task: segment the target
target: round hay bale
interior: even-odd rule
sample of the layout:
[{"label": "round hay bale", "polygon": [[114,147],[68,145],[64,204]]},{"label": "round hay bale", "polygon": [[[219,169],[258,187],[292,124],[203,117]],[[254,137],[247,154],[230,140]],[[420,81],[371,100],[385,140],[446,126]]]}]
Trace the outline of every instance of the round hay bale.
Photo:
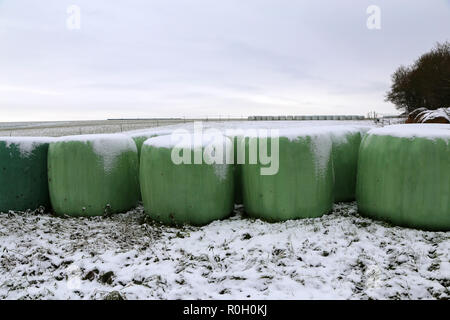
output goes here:
[{"label": "round hay bale", "polygon": [[[333,172],[331,155],[332,143],[329,132],[317,127],[305,127],[300,129],[288,129],[280,130],[280,136],[267,138],[255,136],[247,136],[245,141],[246,151],[246,160],[242,168],[242,182],[244,206],[247,213],[251,216],[270,221],[282,221],[300,218],[318,217],[326,213],[332,208],[333,200]],[[262,169],[268,167],[265,160],[261,158],[259,149],[266,144],[269,154],[276,154],[276,139],[278,139],[279,147],[279,168],[275,175],[262,175]],[[258,151],[254,157],[257,161],[254,165],[251,160],[255,143]]]},{"label": "round hay bale", "polygon": [[359,153],[357,187],[356,193],[359,210],[362,214],[375,218],[389,221],[397,225],[434,230],[450,230],[450,125],[427,124],[419,125],[409,124],[407,125],[395,125],[371,130],[363,139]]},{"label": "round hay bale", "polygon": [[131,138],[121,134],[72,136],[60,138],[50,144],[48,158],[48,168],[50,197],[53,208],[56,213],[61,215],[82,216],[94,216],[127,211],[137,204],[139,197],[138,168],[137,147]]},{"label": "round hay bale", "polygon": [[[142,150],[140,174],[141,190],[144,206],[148,215],[155,220],[168,224],[182,224],[203,225],[213,221],[227,217],[232,212],[234,205],[234,166],[226,160],[226,154],[230,154],[233,144],[229,138],[223,137],[218,142],[214,137],[204,136],[201,142],[195,141],[194,135],[188,133],[184,138],[188,137],[189,141],[177,142],[175,136],[161,136],[149,139],[144,143]],[[175,153],[177,159],[172,158]]]},{"label": "round hay bale", "polygon": [[28,209],[34,210],[41,206],[50,209],[49,195],[48,191],[47,160],[48,145],[52,138],[28,137],[0,137],[0,212],[17,211],[24,211]]}]

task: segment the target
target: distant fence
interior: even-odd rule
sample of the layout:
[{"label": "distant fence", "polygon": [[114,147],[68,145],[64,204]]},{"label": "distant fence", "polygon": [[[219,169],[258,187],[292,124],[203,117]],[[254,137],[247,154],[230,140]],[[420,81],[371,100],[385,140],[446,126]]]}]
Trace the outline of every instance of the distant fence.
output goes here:
[{"label": "distant fence", "polygon": [[57,122],[45,124],[32,125],[28,125],[20,127],[6,127],[4,128],[0,127],[0,136],[51,136],[55,137],[71,135],[92,134],[100,134],[115,133],[149,128],[176,124],[185,122],[189,122],[189,120],[152,120],[148,121],[112,120],[106,120],[102,121],[74,121],[59,123]]},{"label": "distant fence", "polygon": [[55,137],[71,135],[114,133],[171,125],[196,121],[247,121],[247,118],[236,118],[215,116],[207,118],[169,118],[147,119],[115,119],[103,120],[81,121],[63,121],[32,123],[4,124],[0,123],[0,136],[50,136]]},{"label": "distant fence", "polygon": [[52,136],[54,137],[72,135],[108,133],[115,133],[134,130],[185,123],[196,121],[209,121],[213,122],[234,121],[256,121],[263,120],[267,121],[280,120],[287,121],[291,120],[295,121],[304,120],[366,120],[363,116],[321,116],[255,116],[236,118],[221,116],[216,116],[201,118],[178,118],[166,119],[162,118],[158,119],[119,119],[83,121],[71,121],[31,123],[4,124],[0,123],[0,136]]},{"label": "distant fence", "polygon": [[280,120],[284,121],[289,120],[301,121],[310,120],[365,120],[365,116],[353,115],[312,115],[310,116],[249,116],[247,120],[254,121],[273,121]]}]

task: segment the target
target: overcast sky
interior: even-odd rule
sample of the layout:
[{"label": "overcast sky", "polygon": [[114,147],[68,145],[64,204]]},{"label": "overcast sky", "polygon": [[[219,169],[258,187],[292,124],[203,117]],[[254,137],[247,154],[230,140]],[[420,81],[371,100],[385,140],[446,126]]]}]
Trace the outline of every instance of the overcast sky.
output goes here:
[{"label": "overcast sky", "polygon": [[[365,114],[373,110],[388,114],[397,113],[393,105],[383,100],[390,85],[390,76],[400,64],[411,64],[421,54],[432,48],[436,42],[450,41],[450,0],[388,0],[384,1],[346,0],[310,1],[288,0],[19,0],[0,0],[0,121],[27,121],[186,116],[246,116],[250,115]],[[381,29],[369,30],[365,24],[369,15],[365,12],[370,4],[381,8]],[[69,29],[67,8],[73,4],[80,8],[81,20],[80,29]]]}]

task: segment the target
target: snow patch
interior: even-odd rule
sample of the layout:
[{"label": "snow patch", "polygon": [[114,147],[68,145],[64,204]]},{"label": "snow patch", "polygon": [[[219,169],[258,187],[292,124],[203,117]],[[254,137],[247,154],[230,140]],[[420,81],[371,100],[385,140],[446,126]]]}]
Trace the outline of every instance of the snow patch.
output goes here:
[{"label": "snow patch", "polygon": [[385,136],[389,136],[403,138],[423,138],[431,140],[442,139],[449,142],[450,138],[450,124],[402,124],[400,125],[393,125],[380,128],[373,129],[368,132],[369,135]]},{"label": "snow patch", "polygon": [[28,157],[33,152],[35,148],[44,144],[47,144],[55,140],[53,138],[45,137],[0,137],[0,141],[6,142],[6,147],[9,148],[13,145],[17,146],[22,157]]},{"label": "snow patch", "polygon": [[228,138],[222,135],[216,135],[204,134],[197,136],[191,133],[186,132],[184,133],[174,133],[170,135],[166,135],[158,136],[150,138],[143,143],[147,146],[152,146],[158,148],[165,148],[170,149],[176,147],[181,148],[192,149],[203,148],[207,146],[212,146],[223,147],[227,142]]},{"label": "snow patch", "polygon": [[329,127],[331,136],[334,145],[335,144],[343,144],[348,143],[348,137],[353,135],[355,134],[359,134],[362,136],[361,137],[370,130],[372,129],[372,127],[364,126],[344,126],[346,127],[338,126],[332,126],[334,127]]},{"label": "snow patch", "polygon": [[331,132],[336,132],[334,133],[342,132],[342,134],[348,130],[346,127],[336,127],[324,126],[322,127],[314,127],[292,128],[280,130],[280,137],[286,137],[291,141],[295,141],[300,139],[309,137],[311,141],[310,149],[315,158],[315,162],[316,174],[320,176],[325,174],[331,159],[332,147]]},{"label": "snow patch", "polygon": [[114,290],[129,299],[318,299],[449,299],[448,282],[450,275],[450,232],[432,232],[396,227],[358,215],[356,203],[334,205],[332,213],[319,218],[294,220],[277,223],[269,223],[256,219],[247,219],[240,208],[231,217],[202,227],[185,226],[181,228],[165,226],[149,221],[142,207],[109,217],[73,218],[62,218],[40,213],[18,213],[0,214],[0,299],[102,299]]},{"label": "snow patch", "polygon": [[316,159],[316,174],[320,176],[325,175],[330,161],[331,161],[332,143],[330,136],[318,135],[312,135],[311,138],[311,150]]},{"label": "snow patch", "polygon": [[419,113],[416,117],[419,121],[420,122],[424,123],[424,122],[438,118],[443,118],[450,122],[450,107],[448,108],[441,108],[434,110],[425,110]]},{"label": "snow patch", "polygon": [[131,137],[132,138],[150,138],[163,135],[170,135],[175,129],[176,128],[171,129],[166,127],[162,128],[157,127],[157,128],[150,129],[138,130],[126,132],[122,133],[124,134]]},{"label": "snow patch", "polygon": [[128,136],[121,134],[93,134],[91,135],[83,135],[60,137],[55,140],[59,142],[67,142],[76,141],[91,145],[95,153],[102,158],[105,170],[107,172],[111,171],[114,167],[114,163],[121,154],[128,151],[132,151],[137,153],[137,147],[133,140]]}]

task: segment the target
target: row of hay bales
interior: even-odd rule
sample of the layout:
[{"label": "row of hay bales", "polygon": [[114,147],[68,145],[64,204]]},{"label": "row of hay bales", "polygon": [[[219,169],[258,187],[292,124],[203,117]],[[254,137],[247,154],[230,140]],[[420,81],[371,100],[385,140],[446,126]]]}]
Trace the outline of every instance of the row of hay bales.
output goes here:
[{"label": "row of hay bales", "polygon": [[87,216],[126,211],[137,204],[139,195],[138,166],[137,148],[133,140],[125,135],[97,135],[73,136],[53,139],[33,138],[0,138],[0,212],[6,212],[10,210],[23,211],[40,207],[52,208],[55,213],[77,216]]},{"label": "row of hay bales", "polygon": [[[60,215],[89,216],[123,212],[137,205],[141,193],[146,212],[154,219],[166,223],[201,225],[227,216],[232,212],[234,203],[243,203],[247,215],[271,221],[282,221],[299,218],[318,217],[330,211],[333,202],[354,200],[356,195],[360,212],[365,215],[390,221],[399,225],[442,230],[450,230],[450,157],[449,140],[450,126],[418,128],[390,127],[372,130],[366,135],[367,128],[340,126],[280,130],[279,145],[279,171],[274,175],[261,175],[261,169],[268,167],[259,161],[253,165],[247,158],[244,164],[215,164],[207,161],[200,164],[174,164],[171,158],[173,143],[169,132],[149,133],[132,137],[120,134],[76,136],[53,139],[31,138],[0,138],[0,211],[34,209],[43,205]],[[249,147],[264,138],[248,135],[224,137],[219,147],[236,149],[241,144],[248,154]],[[192,157],[210,147],[206,140],[189,147]]]},{"label": "row of hay bales", "polygon": [[294,120],[298,121],[309,120],[365,120],[364,116],[352,115],[321,115],[299,116],[292,116],[287,115],[289,116],[249,116],[248,120],[259,121],[263,121],[286,120]]},{"label": "row of hay bales", "polygon": [[[253,143],[269,139],[256,136],[238,136],[224,137],[225,147],[233,145],[236,152],[241,142],[245,150],[246,159],[243,164],[236,164],[237,152],[234,153],[235,164],[226,164],[176,165],[171,160],[172,149],[176,146],[169,135],[150,138],[142,145],[140,175],[142,198],[146,210],[154,219],[167,223],[183,223],[202,224],[226,217],[231,213],[234,203],[243,203],[247,214],[270,221],[282,221],[291,219],[321,216],[330,210],[334,201],[349,201],[354,200],[358,151],[362,134],[368,128],[346,127],[341,126],[333,128],[284,129],[278,139],[279,145],[279,171],[274,175],[261,175],[261,169],[268,166],[257,160],[255,165],[249,161],[249,148]],[[191,158],[198,149],[203,153],[205,145],[190,146]],[[264,141],[268,148],[268,155],[272,153],[270,141]]]}]

